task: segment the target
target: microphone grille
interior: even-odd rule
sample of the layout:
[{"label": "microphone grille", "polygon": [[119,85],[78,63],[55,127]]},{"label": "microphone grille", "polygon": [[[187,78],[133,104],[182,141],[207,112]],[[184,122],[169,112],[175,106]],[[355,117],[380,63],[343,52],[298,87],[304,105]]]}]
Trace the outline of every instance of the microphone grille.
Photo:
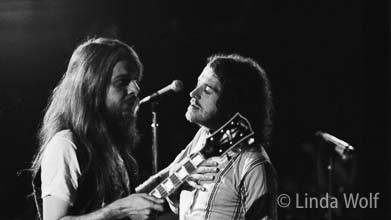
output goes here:
[{"label": "microphone grille", "polygon": [[180,80],[174,80],[171,85],[171,87],[174,92],[178,92],[183,89],[183,82]]}]

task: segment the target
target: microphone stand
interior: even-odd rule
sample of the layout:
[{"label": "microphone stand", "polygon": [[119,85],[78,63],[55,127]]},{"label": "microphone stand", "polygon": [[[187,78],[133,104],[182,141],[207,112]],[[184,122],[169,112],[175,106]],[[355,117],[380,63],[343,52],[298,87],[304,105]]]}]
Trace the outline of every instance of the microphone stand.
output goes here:
[{"label": "microphone stand", "polygon": [[[328,146],[324,146],[329,144],[331,143],[323,143],[319,139],[318,144],[317,161],[318,171],[317,169],[318,175],[318,187],[322,185],[322,181],[326,184],[327,181],[327,188],[326,195],[328,208],[327,209],[327,220],[332,220],[333,218],[333,211],[331,205],[331,200],[333,192],[333,174],[334,170],[335,152]],[[327,178],[326,180],[326,176],[322,177],[321,162],[321,158],[323,155],[327,155]],[[326,149],[326,153],[324,154],[320,151],[321,147]]]},{"label": "microphone stand", "polygon": [[[152,130],[152,173],[153,175],[157,173],[158,171],[158,125],[158,119],[157,114],[158,116],[157,110],[158,104],[159,104],[157,100],[153,100],[151,104],[152,120],[151,126]],[[158,214],[156,213],[154,216],[154,220],[158,220],[159,218]]]},{"label": "microphone stand", "polygon": [[154,101],[151,103],[152,115],[152,121],[151,125],[152,131],[152,174],[156,174],[158,171],[158,125],[159,127],[157,120],[157,111],[158,101]]},{"label": "microphone stand", "polygon": [[334,160],[333,155],[330,154],[329,157],[329,163],[327,168],[328,172],[328,192],[329,194],[327,198],[329,199],[328,202],[328,220],[332,220],[332,209],[330,203],[331,198],[332,194],[332,185],[333,181],[332,180]]}]

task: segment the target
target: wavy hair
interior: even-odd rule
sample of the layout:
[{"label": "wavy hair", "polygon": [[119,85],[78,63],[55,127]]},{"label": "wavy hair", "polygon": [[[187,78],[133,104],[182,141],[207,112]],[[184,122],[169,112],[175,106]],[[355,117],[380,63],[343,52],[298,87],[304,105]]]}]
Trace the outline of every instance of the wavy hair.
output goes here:
[{"label": "wavy hair", "polygon": [[235,54],[223,55],[219,54],[210,56],[207,60],[208,64],[217,76],[222,85],[222,89],[221,94],[217,102],[217,108],[221,117],[220,120],[226,121],[237,112],[239,112],[249,120],[255,133],[257,141],[259,141],[262,145],[267,146],[269,145],[270,135],[272,128],[272,120],[273,110],[272,95],[269,81],[265,72],[255,60]]},{"label": "wavy hair", "polygon": [[[123,169],[119,162],[121,157],[132,182],[137,176],[137,164],[131,152],[137,140],[137,131],[134,124],[128,130],[128,139],[116,140],[115,134],[110,133],[108,122],[105,116],[105,100],[115,64],[120,61],[126,61],[135,66],[138,80],[142,78],[143,67],[135,51],[124,43],[118,40],[104,38],[88,39],[76,48],[71,57],[66,72],[53,92],[48,103],[38,136],[40,144],[40,149],[34,158],[31,170],[34,179],[40,168],[43,153],[48,143],[55,134],[61,130],[68,129],[72,132],[77,146],[78,156],[82,154],[83,161],[79,161],[83,177],[87,173],[91,176],[97,188],[95,197],[98,201],[109,202],[120,196],[118,189],[124,188],[126,179],[117,171]],[[127,191],[132,190],[127,187]]]}]

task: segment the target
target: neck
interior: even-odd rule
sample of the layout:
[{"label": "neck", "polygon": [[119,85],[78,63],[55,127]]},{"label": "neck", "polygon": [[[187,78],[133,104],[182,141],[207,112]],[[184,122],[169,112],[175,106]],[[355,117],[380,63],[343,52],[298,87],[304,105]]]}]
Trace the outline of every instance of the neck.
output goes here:
[{"label": "neck", "polygon": [[209,133],[213,133],[214,132],[220,128],[220,126],[216,124],[217,125],[211,126],[199,125],[203,128],[206,129]]}]

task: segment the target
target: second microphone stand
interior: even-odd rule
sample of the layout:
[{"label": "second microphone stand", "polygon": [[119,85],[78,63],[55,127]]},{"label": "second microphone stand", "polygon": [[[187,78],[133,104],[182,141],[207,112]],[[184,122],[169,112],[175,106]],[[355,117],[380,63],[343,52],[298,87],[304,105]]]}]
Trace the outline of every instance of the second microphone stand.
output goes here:
[{"label": "second microphone stand", "polygon": [[[159,123],[158,125],[157,109],[159,102],[156,100],[151,103],[152,121],[151,125],[152,131],[152,174],[156,174],[158,171],[158,129]],[[154,219],[154,220],[158,220],[159,218],[158,214],[155,214]]]},{"label": "second microphone stand", "polygon": [[152,119],[151,127],[152,129],[152,173],[155,174],[158,172],[158,127],[159,125],[157,119],[157,113],[158,101],[154,101],[151,103]]}]

